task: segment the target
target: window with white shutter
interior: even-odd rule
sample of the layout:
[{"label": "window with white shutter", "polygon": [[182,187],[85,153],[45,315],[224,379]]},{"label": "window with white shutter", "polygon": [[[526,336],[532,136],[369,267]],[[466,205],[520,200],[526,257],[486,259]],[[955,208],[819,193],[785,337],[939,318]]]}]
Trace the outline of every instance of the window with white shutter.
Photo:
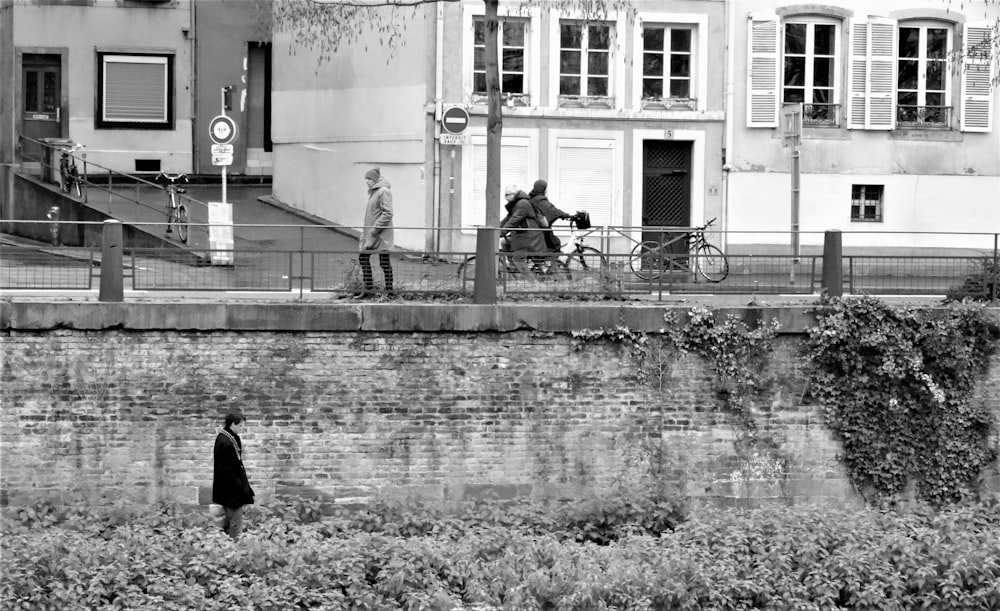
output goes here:
[{"label": "window with white shutter", "polygon": [[779,75],[778,19],[777,15],[767,15],[751,14],[748,21],[748,48],[747,127],[777,127],[778,123]]},{"label": "window with white shutter", "polygon": [[99,54],[99,93],[96,126],[106,128],[130,128],[171,129],[173,120],[172,103],[172,57],[164,55],[141,55]]},{"label": "window with white shutter", "polygon": [[[461,216],[461,224],[464,229],[484,225],[486,216],[485,201],[487,170],[487,149],[485,136],[472,136],[471,145],[466,150],[466,155],[471,154],[471,189],[463,189]],[[501,148],[501,196],[506,185],[514,184],[527,193],[535,180],[531,176],[531,139],[526,137],[503,137]],[[503,218],[506,213],[503,207],[506,202],[502,200],[494,204],[500,209],[499,218]]]},{"label": "window with white shutter", "polygon": [[614,140],[559,138],[556,144],[556,191],[559,201],[554,201],[555,205],[565,211],[585,210],[589,212],[593,225],[613,225],[620,224],[620,220],[614,218],[616,153]]},{"label": "window with white shutter", "polygon": [[963,68],[961,78],[961,130],[967,132],[989,132],[992,128],[992,96],[991,76],[993,72],[993,63],[996,59],[993,53],[992,25],[988,23],[969,23],[964,26],[963,39]]},{"label": "window with white shutter", "polygon": [[891,130],[895,125],[894,98],[896,75],[896,52],[897,30],[895,20],[874,18],[868,21],[852,20],[850,37],[851,45],[848,83],[849,87],[848,104],[848,127],[852,129]]}]

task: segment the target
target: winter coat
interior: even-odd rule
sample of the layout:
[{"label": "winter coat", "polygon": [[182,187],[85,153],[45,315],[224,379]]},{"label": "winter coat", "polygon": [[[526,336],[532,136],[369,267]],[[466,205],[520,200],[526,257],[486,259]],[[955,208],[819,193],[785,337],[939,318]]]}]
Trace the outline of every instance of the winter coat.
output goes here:
[{"label": "winter coat", "polygon": [[500,225],[501,230],[509,230],[509,238],[510,250],[516,252],[543,252],[547,249],[542,231],[528,231],[524,229],[540,229],[541,225],[538,221],[535,210],[531,204],[526,193],[519,191],[513,201],[508,202],[505,206],[507,214]]},{"label": "winter coat", "polygon": [[537,211],[545,216],[549,226],[551,227],[552,223],[563,218],[569,218],[570,215],[558,208],[548,200],[546,194],[532,191],[529,195],[530,201]]},{"label": "winter coat", "polygon": [[241,457],[242,451],[242,444],[239,436],[229,429],[222,429],[216,439],[214,449],[214,464],[212,498],[213,503],[231,508],[237,508],[254,502],[254,492],[249,483]]},{"label": "winter coat", "polygon": [[394,246],[394,235],[392,227],[393,208],[390,183],[381,177],[368,191],[368,200],[364,220],[364,227],[359,238],[359,250],[388,250]]}]

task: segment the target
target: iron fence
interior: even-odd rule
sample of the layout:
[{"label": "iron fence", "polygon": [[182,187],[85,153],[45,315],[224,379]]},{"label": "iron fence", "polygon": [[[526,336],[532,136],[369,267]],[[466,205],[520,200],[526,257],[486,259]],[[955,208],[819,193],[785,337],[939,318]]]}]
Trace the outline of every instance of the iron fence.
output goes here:
[{"label": "iron fence", "polygon": [[[823,252],[778,253],[776,248],[732,245],[725,249],[724,263],[699,252],[668,252],[651,263],[637,255],[638,236],[652,234],[642,228],[594,228],[579,240],[582,249],[578,253],[569,239],[560,255],[525,255],[494,250],[497,272],[494,280],[499,299],[555,297],[603,298],[662,297],[672,294],[816,294],[822,290]],[[163,247],[138,247],[126,242],[122,250],[123,285],[132,291],[182,293],[245,292],[293,295],[350,296],[367,292],[351,228],[305,225],[237,225],[235,247],[223,250],[208,248],[207,240],[185,246],[165,241]],[[967,249],[953,254],[867,254],[857,247],[842,255],[842,287],[845,294],[940,295],[996,300],[1000,276],[999,235],[976,234],[980,241],[993,241],[993,248]],[[388,288],[377,256],[372,256],[372,294],[422,295],[435,294],[467,298],[473,295],[476,278],[475,236],[456,228],[396,228],[397,236],[411,235],[397,242],[417,242],[416,235],[436,236],[427,240],[451,244],[450,248],[396,249],[389,253],[393,277]],[[104,254],[99,244],[76,247],[58,245],[58,236],[85,221],[39,221],[3,221],[7,223],[37,223],[57,228],[48,232],[56,243],[48,244],[7,235],[0,236],[0,290],[96,290]],[[130,229],[160,235],[166,223],[143,223]],[[709,243],[724,245],[733,237],[714,231]],[[663,246],[676,239],[676,232],[663,235]]]}]

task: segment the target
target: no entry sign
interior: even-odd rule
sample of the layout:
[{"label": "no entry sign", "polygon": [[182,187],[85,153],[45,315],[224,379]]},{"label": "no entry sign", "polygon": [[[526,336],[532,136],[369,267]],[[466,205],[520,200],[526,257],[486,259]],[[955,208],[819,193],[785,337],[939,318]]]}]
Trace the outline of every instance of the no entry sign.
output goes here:
[{"label": "no entry sign", "polygon": [[441,121],[443,132],[456,135],[464,133],[470,122],[470,117],[468,111],[464,108],[460,106],[451,106],[444,110]]}]

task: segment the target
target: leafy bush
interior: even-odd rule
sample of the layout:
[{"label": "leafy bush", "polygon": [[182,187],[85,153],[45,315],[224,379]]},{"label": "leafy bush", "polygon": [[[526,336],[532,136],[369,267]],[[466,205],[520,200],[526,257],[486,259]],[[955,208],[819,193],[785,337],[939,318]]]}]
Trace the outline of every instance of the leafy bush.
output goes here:
[{"label": "leafy bush", "polygon": [[[47,506],[7,512],[0,549],[5,567],[0,580],[0,605],[8,609],[513,609],[915,609],[1000,609],[1000,505],[993,501],[939,511],[924,508],[908,512],[801,507],[756,509],[745,513],[705,509],[660,536],[624,535],[603,545],[536,530],[539,524],[518,527],[481,506],[472,521],[452,516],[449,529],[431,528],[416,536],[391,535],[377,529],[362,531],[366,518],[350,527],[347,515],[318,522],[287,521],[270,508],[254,508],[245,535],[234,545],[208,516],[165,509],[62,512]],[[425,524],[433,518],[410,520],[393,508],[394,524]]]},{"label": "leafy bush", "polygon": [[957,305],[942,310],[920,310],[903,306],[892,306],[871,297],[836,300],[820,312],[818,324],[809,330],[805,356],[811,361],[810,391],[823,406],[827,423],[843,441],[846,468],[859,490],[874,502],[895,502],[914,484],[917,497],[934,504],[952,503],[975,491],[975,482],[982,469],[996,459],[996,451],[988,438],[995,419],[983,401],[973,401],[976,385],[985,378],[991,356],[996,350],[1000,329],[981,306]]},{"label": "leafy bush", "polygon": [[998,283],[1000,279],[1000,266],[995,262],[986,258],[972,262],[974,269],[965,276],[961,285],[950,287],[946,295],[946,302],[967,300],[980,301],[990,301],[995,297],[1000,297],[1000,287]]}]

